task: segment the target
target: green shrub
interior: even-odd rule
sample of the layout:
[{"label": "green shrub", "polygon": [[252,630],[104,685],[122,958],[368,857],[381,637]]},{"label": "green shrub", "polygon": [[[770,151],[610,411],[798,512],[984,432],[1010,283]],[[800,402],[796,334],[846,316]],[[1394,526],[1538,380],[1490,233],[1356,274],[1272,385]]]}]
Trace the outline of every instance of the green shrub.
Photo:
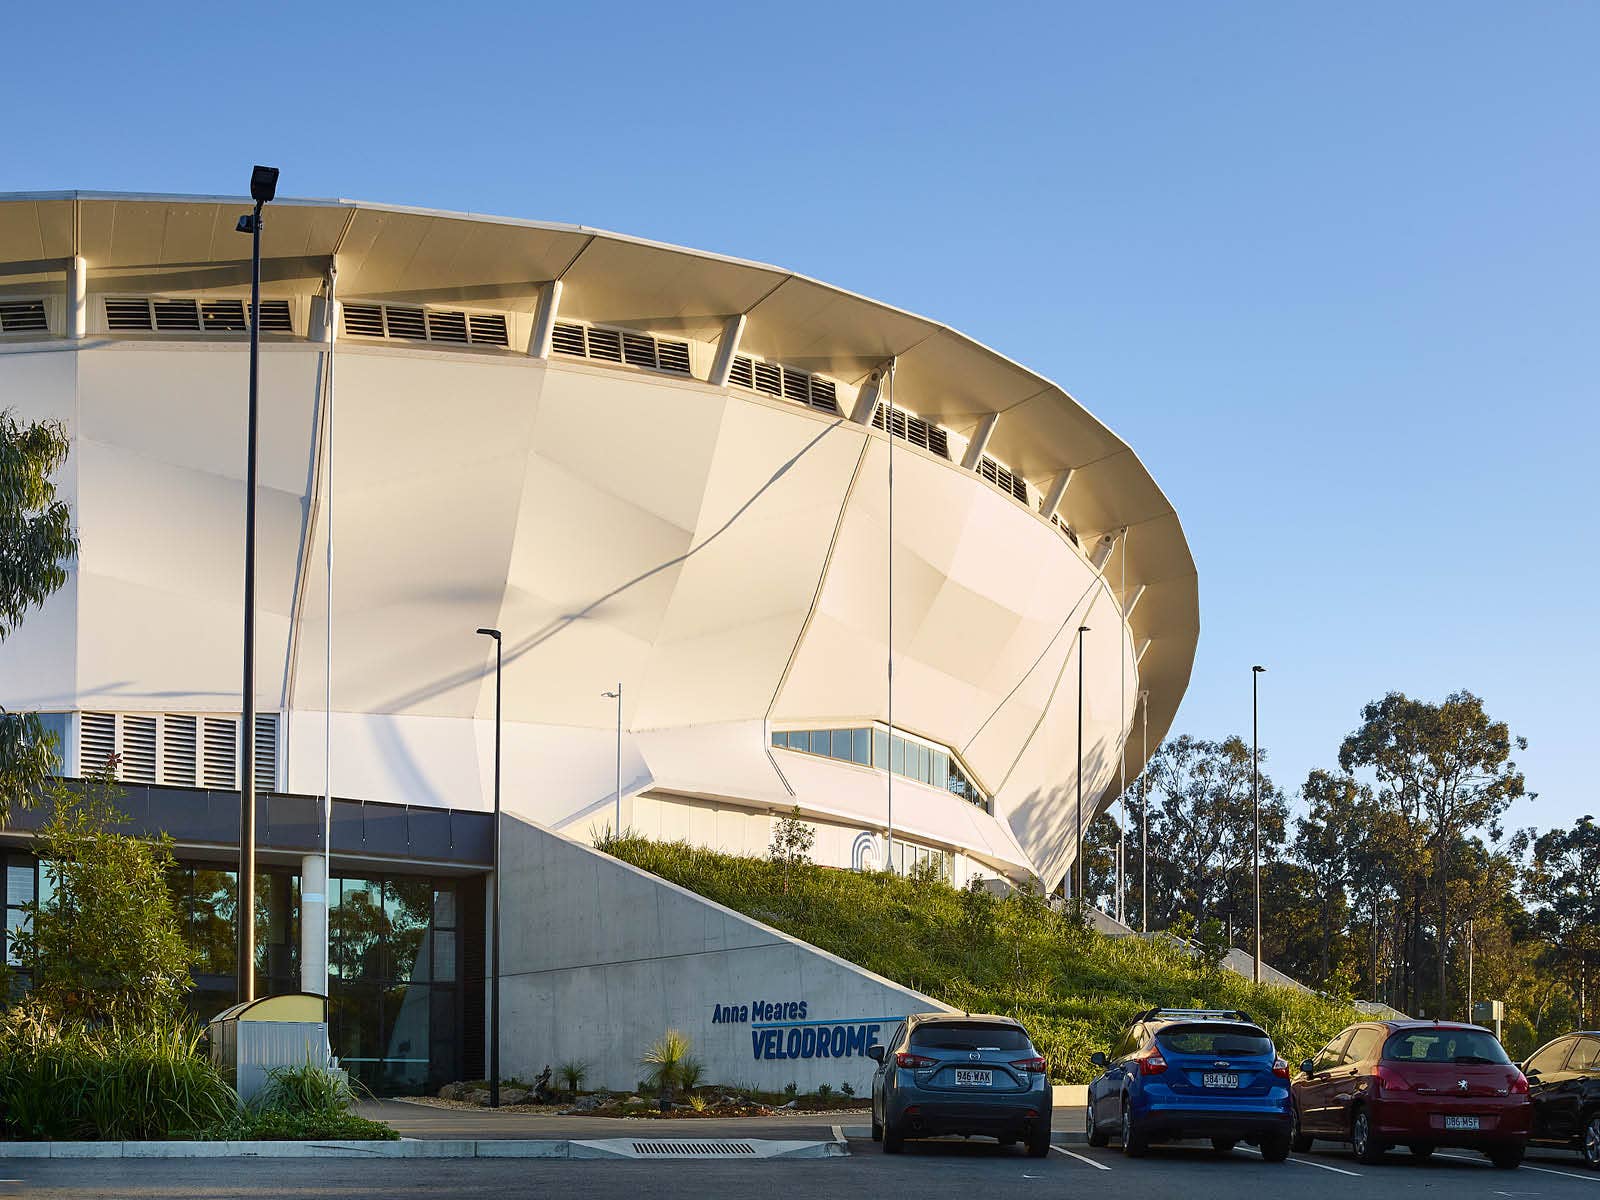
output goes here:
[{"label": "green shrub", "polygon": [[129,1028],[111,1024],[93,1028],[61,1022],[32,1005],[0,1013],[0,1136],[13,1139],[141,1140],[184,1136],[231,1119],[237,1111],[237,1096],[198,1048],[198,1032],[176,1021],[145,1028]]},{"label": "green shrub", "polygon": [[569,1092],[575,1095],[582,1087],[589,1073],[589,1064],[585,1061],[575,1060],[562,1063],[558,1069],[557,1074]]},{"label": "green shrub", "polygon": [[681,1083],[683,1067],[686,1061],[693,1062],[689,1055],[691,1040],[679,1030],[668,1029],[646,1052],[641,1059],[641,1064],[650,1068],[646,1081],[648,1089],[662,1093],[668,1100]]},{"label": "green shrub", "polygon": [[1249,980],[1190,956],[1166,938],[1108,937],[1089,928],[1083,911],[1052,909],[1037,892],[1019,892],[999,899],[976,884],[962,890],[924,879],[910,881],[887,873],[867,874],[733,856],[681,843],[660,843],[629,835],[606,843],[608,853],[873,971],[963,1010],[1011,1015],[1027,1026],[1057,1082],[1085,1082],[1095,1076],[1089,1055],[1109,1049],[1134,1012],[1155,1006],[1240,1008],[1265,1025],[1290,1063],[1311,1056],[1337,1031],[1360,1017],[1349,1004]]}]

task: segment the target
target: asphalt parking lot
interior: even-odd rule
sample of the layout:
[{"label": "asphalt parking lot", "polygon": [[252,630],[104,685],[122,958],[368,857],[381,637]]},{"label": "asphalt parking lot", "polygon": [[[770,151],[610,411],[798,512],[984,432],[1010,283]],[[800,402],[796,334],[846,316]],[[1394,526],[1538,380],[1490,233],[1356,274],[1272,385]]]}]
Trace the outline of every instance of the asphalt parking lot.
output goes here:
[{"label": "asphalt parking lot", "polygon": [[0,1195],[120,1200],[203,1200],[246,1197],[338,1197],[342,1200],[454,1200],[471,1190],[512,1197],[562,1194],[635,1200],[641,1195],[686,1200],[712,1195],[759,1194],[766,1200],[817,1200],[818,1195],[844,1200],[902,1194],[932,1197],[1022,1193],[1032,1187],[1048,1195],[1115,1188],[1120,1200],[1238,1200],[1241,1194],[1269,1187],[1273,1196],[1292,1190],[1296,1200],[1356,1200],[1410,1194],[1448,1194],[1450,1200],[1540,1197],[1600,1200],[1600,1172],[1588,1172],[1575,1156],[1539,1152],[1517,1171],[1498,1171],[1476,1155],[1442,1151],[1425,1163],[1398,1151],[1380,1166],[1361,1166],[1346,1151],[1331,1145],[1274,1166],[1241,1149],[1221,1158],[1199,1143],[1155,1148],[1146,1159],[1127,1160],[1117,1150],[1058,1145],[1047,1159],[1037,1160],[981,1140],[910,1143],[904,1156],[885,1156],[874,1143],[852,1138],[849,1158],[777,1161],[261,1160],[78,1161],[0,1160]]}]

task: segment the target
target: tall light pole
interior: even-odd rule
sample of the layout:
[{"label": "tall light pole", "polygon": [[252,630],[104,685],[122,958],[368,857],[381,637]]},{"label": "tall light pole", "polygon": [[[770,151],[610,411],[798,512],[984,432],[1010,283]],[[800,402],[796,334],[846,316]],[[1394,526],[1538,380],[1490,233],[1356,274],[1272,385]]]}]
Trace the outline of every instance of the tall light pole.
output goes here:
[{"label": "tall light pole", "polygon": [[1252,766],[1253,826],[1254,927],[1253,980],[1258,985],[1261,981],[1262,930],[1261,907],[1260,838],[1258,689],[1259,677],[1267,668],[1256,664],[1252,669]]},{"label": "tall light pole", "polygon": [[490,985],[490,1016],[489,1079],[490,1107],[498,1108],[500,1100],[499,1047],[500,977],[502,970],[501,955],[502,951],[500,917],[501,797],[502,691],[502,633],[496,628],[478,628],[477,634],[492,638],[495,645],[495,728],[493,814],[491,923],[492,927],[492,971]]},{"label": "tall light pole", "polygon": [[255,953],[254,920],[255,901],[254,870],[256,856],[254,745],[255,704],[254,689],[256,598],[255,577],[260,284],[261,276],[261,238],[263,206],[274,199],[279,173],[277,168],[255,165],[249,182],[254,212],[240,217],[235,230],[252,235],[246,459],[246,519],[244,576],[240,822],[239,861],[236,914],[236,997],[241,1003],[255,999],[254,965]]},{"label": "tall light pole", "polygon": [[1148,690],[1141,690],[1140,697],[1142,708],[1142,765],[1140,778],[1141,790],[1141,933],[1148,933],[1148,758]]},{"label": "tall light pole", "polygon": [[603,697],[616,699],[616,743],[615,750],[616,770],[615,817],[614,836],[620,839],[622,835],[621,810],[621,771],[623,683],[619,681],[616,690],[602,693]]},{"label": "tall light pole", "polygon": [[1077,710],[1077,752],[1075,832],[1076,866],[1076,898],[1081,906],[1085,900],[1084,889],[1085,877],[1083,848],[1085,831],[1082,820],[1083,778],[1084,671],[1083,635],[1091,630],[1089,626],[1081,625],[1077,629],[1078,685]]}]

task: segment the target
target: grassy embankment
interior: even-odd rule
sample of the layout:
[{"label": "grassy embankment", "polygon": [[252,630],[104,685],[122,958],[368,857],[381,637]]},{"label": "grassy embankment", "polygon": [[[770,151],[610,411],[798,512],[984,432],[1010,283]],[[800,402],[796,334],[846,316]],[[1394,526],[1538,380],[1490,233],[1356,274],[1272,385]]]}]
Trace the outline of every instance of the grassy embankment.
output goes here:
[{"label": "grassy embankment", "polygon": [[940,882],[831,870],[808,865],[790,869],[786,891],[783,870],[771,862],[628,836],[603,847],[617,857],[895,981],[967,1011],[1008,1014],[1022,1021],[1047,1059],[1055,1082],[1087,1082],[1095,1073],[1088,1056],[1111,1045],[1136,1010],[1157,1006],[1240,1008],[1266,1027],[1291,1064],[1311,1055],[1358,1015],[1347,1005],[1287,989],[1256,985],[1229,971],[1210,968],[1163,942],[1104,936],[1048,908],[1038,896],[1013,895],[1003,900],[956,890]]}]

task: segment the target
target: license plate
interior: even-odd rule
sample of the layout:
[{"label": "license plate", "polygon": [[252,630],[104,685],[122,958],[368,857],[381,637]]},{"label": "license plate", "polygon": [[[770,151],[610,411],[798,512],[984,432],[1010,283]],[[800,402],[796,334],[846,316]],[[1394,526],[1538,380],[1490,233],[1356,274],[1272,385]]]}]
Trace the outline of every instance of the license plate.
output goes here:
[{"label": "license plate", "polygon": [[1480,1118],[1476,1116],[1446,1115],[1444,1119],[1444,1127],[1448,1130],[1480,1130]]},{"label": "license plate", "polygon": [[992,1086],[992,1071],[984,1069],[955,1068],[955,1085],[960,1086]]},{"label": "license plate", "polygon": [[1210,1088],[1237,1089],[1239,1085],[1239,1075],[1234,1073],[1204,1073],[1203,1078],[1203,1087]]}]

